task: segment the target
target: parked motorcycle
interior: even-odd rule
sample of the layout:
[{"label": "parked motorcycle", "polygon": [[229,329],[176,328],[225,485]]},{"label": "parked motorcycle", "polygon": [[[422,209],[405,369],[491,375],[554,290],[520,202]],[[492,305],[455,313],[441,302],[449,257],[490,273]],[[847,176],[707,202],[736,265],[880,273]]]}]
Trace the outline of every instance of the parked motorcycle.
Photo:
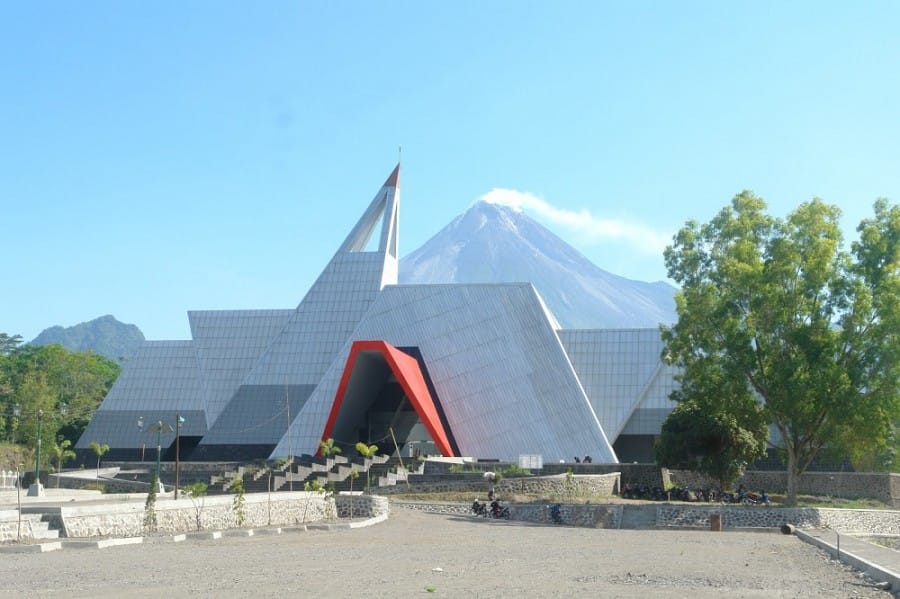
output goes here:
[{"label": "parked motorcycle", "polygon": [[490,503],[490,509],[489,513],[492,518],[510,520],[510,511],[508,507],[502,506],[500,505],[499,501],[496,500]]}]

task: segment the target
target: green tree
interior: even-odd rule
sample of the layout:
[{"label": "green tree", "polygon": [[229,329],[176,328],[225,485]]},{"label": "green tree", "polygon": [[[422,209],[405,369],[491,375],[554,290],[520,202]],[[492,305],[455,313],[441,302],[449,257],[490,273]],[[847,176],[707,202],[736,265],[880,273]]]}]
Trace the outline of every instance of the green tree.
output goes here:
[{"label": "green tree", "polygon": [[237,521],[238,527],[243,527],[245,519],[245,488],[243,480],[240,474],[237,474],[233,479],[231,486],[231,490],[234,495],[232,503],[232,508]]},{"label": "green tree", "polygon": [[801,205],[784,220],[767,216],[765,202],[747,191],[738,195],[706,225],[687,222],[664,253],[668,275],[682,287],[676,295],[677,324],[662,328],[665,361],[680,367],[681,390],[672,397],[679,401],[695,400],[715,413],[734,413],[739,426],[754,432],[745,419],[755,401],[778,433],[776,441],[786,456],[788,480],[787,503],[796,503],[798,478],[826,445],[847,451],[854,443],[864,443],[868,452],[886,446],[898,414],[898,347],[900,299],[900,248],[900,209],[880,199],[875,205],[875,217],[860,224],[860,241],[853,245],[853,256],[842,249],[838,209],[817,199]]},{"label": "green tree", "polygon": [[149,532],[156,532],[158,525],[158,521],[155,508],[157,495],[157,491],[159,486],[159,479],[156,472],[154,472],[147,498],[145,502],[145,509],[143,523],[144,528]]},{"label": "green tree", "polygon": [[304,512],[301,523],[307,522],[308,508],[312,497],[311,493],[314,492],[320,495],[326,495],[327,491],[318,480],[313,480],[304,482],[304,490],[307,494],[304,507]]},{"label": "green tree", "polygon": [[370,473],[371,459],[377,455],[379,449],[377,445],[370,445],[361,441],[356,444],[355,448],[359,455],[367,461],[366,466],[366,490],[368,491],[370,484]]},{"label": "green tree", "polygon": [[19,404],[23,415],[32,414],[44,409],[44,427],[51,441],[60,433],[74,444],[80,437],[93,414],[112,386],[120,372],[120,366],[115,362],[91,352],[70,352],[59,345],[36,346],[26,345],[11,349],[7,355],[0,354],[0,411],[7,415],[6,428],[2,433],[6,438],[12,438],[12,430],[18,423],[8,417],[14,404]]},{"label": "green tree", "polygon": [[15,393],[16,403],[20,406],[21,414],[16,423],[18,429],[17,440],[27,446],[35,448],[39,430],[41,434],[41,442],[43,447],[51,447],[56,438],[59,423],[55,418],[53,407],[55,399],[55,392],[42,372],[29,372],[23,378]]},{"label": "green tree", "polygon": [[94,440],[89,443],[89,448],[96,454],[97,458],[97,476],[99,480],[99,472],[100,464],[102,456],[108,452],[110,448],[108,444],[100,444]]},{"label": "green tree", "polygon": [[335,444],[333,438],[329,438],[319,442],[319,452],[322,457],[330,457],[341,453],[342,451],[340,447]]},{"label": "green tree", "polygon": [[184,489],[190,499],[195,510],[195,518],[196,530],[200,531],[202,528],[202,510],[203,510],[208,489],[208,484],[202,481],[191,484]]},{"label": "green tree", "polygon": [[52,456],[56,459],[57,477],[57,488],[59,488],[62,469],[64,464],[67,459],[74,458],[76,454],[71,448],[71,442],[67,439],[60,438],[58,442],[53,444],[51,448]]},{"label": "green tree", "polygon": [[747,464],[765,455],[768,430],[764,418],[755,418],[756,430],[743,428],[734,414],[725,412],[714,413],[702,407],[695,401],[685,401],[677,406],[669,415],[663,424],[659,440],[656,445],[656,458],[659,465],[667,468],[689,470],[703,474],[717,481],[721,490],[730,489],[732,482],[743,474]]},{"label": "green tree", "polygon": [[11,336],[6,333],[0,333],[0,356],[4,356],[8,355],[16,349],[23,341],[22,336],[17,334]]}]

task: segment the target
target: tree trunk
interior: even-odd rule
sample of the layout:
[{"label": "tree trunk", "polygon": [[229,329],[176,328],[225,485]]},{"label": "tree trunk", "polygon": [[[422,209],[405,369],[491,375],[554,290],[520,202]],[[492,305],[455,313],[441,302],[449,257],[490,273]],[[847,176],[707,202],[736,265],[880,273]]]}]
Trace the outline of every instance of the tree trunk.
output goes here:
[{"label": "tree trunk", "polygon": [[799,481],[798,462],[796,452],[793,446],[786,444],[787,454],[787,491],[785,503],[788,506],[795,506],[797,501]]}]

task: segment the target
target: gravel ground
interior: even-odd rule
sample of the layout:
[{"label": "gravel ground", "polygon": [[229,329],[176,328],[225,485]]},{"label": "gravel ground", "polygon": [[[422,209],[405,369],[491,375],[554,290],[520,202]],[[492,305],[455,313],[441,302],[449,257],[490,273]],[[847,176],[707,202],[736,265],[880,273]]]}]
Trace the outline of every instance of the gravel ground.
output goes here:
[{"label": "gravel ground", "polygon": [[69,549],[43,554],[8,554],[0,556],[0,596],[130,597],[215,597],[248,596],[410,597],[431,595],[449,597],[692,597],[766,597],[857,597],[890,599],[892,594],[875,589],[867,579],[798,539],[773,532],[741,532],[614,530],[553,527],[395,509],[388,521],[370,527],[339,531],[316,531],[180,542],[155,542],[102,549]]}]

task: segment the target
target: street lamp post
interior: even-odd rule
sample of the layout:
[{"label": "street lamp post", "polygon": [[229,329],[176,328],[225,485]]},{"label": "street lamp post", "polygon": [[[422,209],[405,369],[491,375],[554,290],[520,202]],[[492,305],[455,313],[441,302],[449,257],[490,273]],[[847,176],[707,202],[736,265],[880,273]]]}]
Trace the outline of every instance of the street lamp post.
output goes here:
[{"label": "street lamp post", "polygon": [[178,499],[179,488],[180,454],[180,430],[184,422],[184,418],[179,415],[181,414],[176,414],[176,425],[175,429],[176,437],[176,456],[175,479],[174,499]]},{"label": "street lamp post", "polygon": [[38,417],[37,440],[36,454],[35,480],[39,482],[40,465],[41,461],[42,439],[42,430],[43,410],[38,410]]},{"label": "street lamp post", "polygon": [[22,477],[21,471],[25,464],[16,464],[16,484],[17,506],[18,513],[17,532],[17,542],[21,542],[22,515],[21,496]]},{"label": "street lamp post", "polygon": [[[139,416],[137,420],[137,426],[140,433],[144,433],[144,420],[143,416]],[[145,460],[145,442],[142,436],[141,462],[143,463]]]},{"label": "street lamp post", "polygon": [[38,422],[37,433],[36,452],[35,475],[34,483],[29,487],[28,496],[34,496],[41,497],[45,496],[43,487],[40,481],[40,469],[42,442],[42,430],[43,410],[38,410]]},{"label": "street lamp post", "polygon": [[161,481],[160,476],[161,450],[161,436],[162,432],[174,432],[171,426],[165,423],[164,424],[161,420],[149,427],[148,432],[157,432],[157,451],[156,472],[156,476],[159,488],[164,490],[164,486]]},{"label": "street lamp post", "polygon": [[13,430],[13,443],[17,442],[16,441],[16,431],[18,431],[20,424],[20,419],[22,412],[20,403],[13,404],[13,409],[14,423],[15,427]]}]

